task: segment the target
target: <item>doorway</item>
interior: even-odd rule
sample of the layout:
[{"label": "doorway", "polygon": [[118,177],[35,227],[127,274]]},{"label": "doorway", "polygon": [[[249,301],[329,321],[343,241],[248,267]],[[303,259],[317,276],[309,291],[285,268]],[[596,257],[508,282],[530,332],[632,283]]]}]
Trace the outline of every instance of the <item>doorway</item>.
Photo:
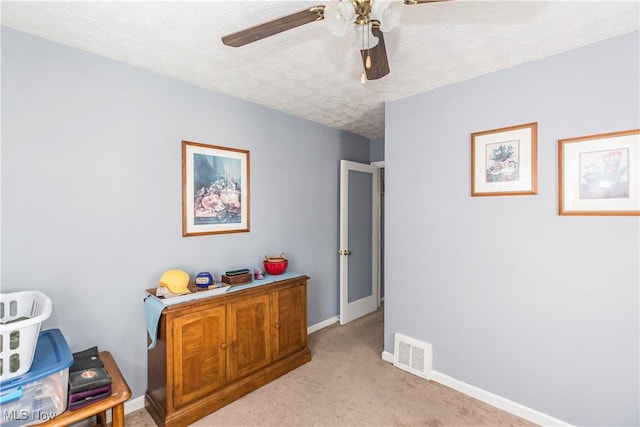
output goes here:
[{"label": "doorway", "polygon": [[379,166],[341,160],[340,194],[340,247],[338,251],[340,258],[340,323],[344,324],[377,310],[380,305],[381,293],[381,264],[383,257],[380,242],[381,220]]}]

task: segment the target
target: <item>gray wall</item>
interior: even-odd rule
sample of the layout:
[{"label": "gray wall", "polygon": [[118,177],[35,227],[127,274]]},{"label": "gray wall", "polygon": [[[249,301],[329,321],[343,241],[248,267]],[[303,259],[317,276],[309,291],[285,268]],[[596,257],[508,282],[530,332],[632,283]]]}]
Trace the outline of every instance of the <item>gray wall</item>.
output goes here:
[{"label": "gray wall", "polygon": [[371,139],[370,144],[370,156],[369,161],[372,162],[384,161],[384,137],[379,137]]},{"label": "gray wall", "polygon": [[[557,139],[640,128],[639,37],[638,32],[387,104],[386,112],[385,159],[386,173],[386,248],[385,351],[393,352],[393,332],[399,332],[433,344],[433,369],[462,381],[576,425],[639,425],[639,351],[640,217],[564,216],[557,215]],[[534,196],[470,197],[470,133],[531,122],[538,122],[539,194]]]},{"label": "gray wall", "polygon": [[[369,140],[222,95],[170,78],[2,27],[2,292],[38,289],[52,297],[54,313],[42,328],[61,328],[73,352],[94,345],[113,353],[137,398],[146,390],[146,331],[143,302],[144,290],[156,286],[162,272],[177,267],[193,274],[209,270],[216,276],[228,269],[259,266],[265,255],[287,254],[290,260],[289,270],[309,274],[308,304],[310,325],[338,315],[338,199],[339,159],[369,162]],[[181,234],[181,143],[181,139],[250,150],[251,232],[183,238]]]}]

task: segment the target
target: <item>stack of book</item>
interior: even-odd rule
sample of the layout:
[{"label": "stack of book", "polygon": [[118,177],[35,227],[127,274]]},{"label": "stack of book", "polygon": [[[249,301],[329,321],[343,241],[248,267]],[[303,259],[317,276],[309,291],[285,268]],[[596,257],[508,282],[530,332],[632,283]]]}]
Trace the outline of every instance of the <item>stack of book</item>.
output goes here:
[{"label": "stack of book", "polygon": [[93,347],[80,352],[73,353],[74,363],[69,369],[69,395],[68,410],[74,410],[82,408],[90,404],[108,397],[111,395],[111,378],[105,368],[103,363],[100,359],[97,347]]}]

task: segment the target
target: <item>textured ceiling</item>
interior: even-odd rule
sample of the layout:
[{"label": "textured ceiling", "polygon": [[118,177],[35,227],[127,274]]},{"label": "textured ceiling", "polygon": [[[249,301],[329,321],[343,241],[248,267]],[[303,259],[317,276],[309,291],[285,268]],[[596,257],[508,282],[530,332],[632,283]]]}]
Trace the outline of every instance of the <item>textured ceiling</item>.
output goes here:
[{"label": "textured ceiling", "polygon": [[2,0],[2,24],[16,29],[140,67],[330,126],[372,138],[384,136],[384,103],[418,93],[634,31],[640,29],[639,1],[498,1],[460,0],[403,7],[403,16],[397,28],[384,35],[391,72],[382,79],[359,84],[361,66],[353,32],[342,38],[332,36],[325,21],[314,22],[239,48],[226,47],[220,40],[222,36],[326,1],[144,1],[75,1],[47,2]]}]

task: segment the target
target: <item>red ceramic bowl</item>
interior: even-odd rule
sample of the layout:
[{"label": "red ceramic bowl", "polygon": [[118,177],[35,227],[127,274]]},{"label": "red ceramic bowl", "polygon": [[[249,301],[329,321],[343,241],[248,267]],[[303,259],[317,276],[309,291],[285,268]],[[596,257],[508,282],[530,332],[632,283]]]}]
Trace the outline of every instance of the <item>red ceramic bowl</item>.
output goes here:
[{"label": "red ceramic bowl", "polygon": [[285,272],[288,266],[288,260],[285,259],[281,261],[272,261],[264,260],[264,267],[267,273],[271,275],[279,275]]}]

